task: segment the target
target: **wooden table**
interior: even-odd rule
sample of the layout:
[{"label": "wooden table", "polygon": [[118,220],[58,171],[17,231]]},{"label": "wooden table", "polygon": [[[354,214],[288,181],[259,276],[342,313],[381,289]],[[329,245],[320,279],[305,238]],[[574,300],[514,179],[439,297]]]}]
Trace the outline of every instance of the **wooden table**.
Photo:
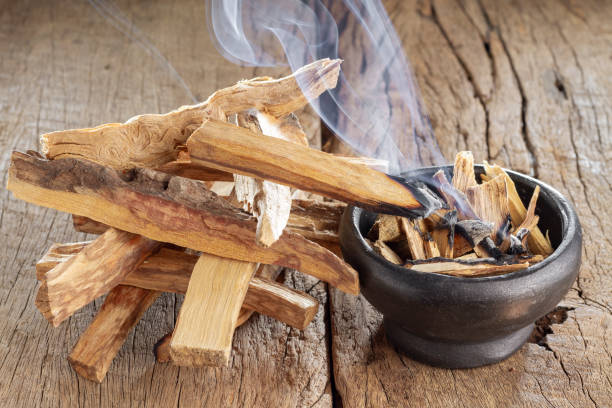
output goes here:
[{"label": "wooden table", "polygon": [[[117,356],[105,381],[98,385],[76,376],[65,358],[101,303],[90,305],[54,330],[33,306],[36,289],[34,263],[52,243],[85,239],[85,235],[73,231],[69,215],[16,201],[5,189],[0,194],[0,406],[14,406],[269,406],[357,407],[492,406],[606,407],[612,405],[612,246],[611,173],[612,147],[612,4],[603,2],[539,1],[522,0],[503,4],[490,0],[416,2],[395,0],[384,2],[414,69],[442,151],[449,161],[461,148],[473,150],[477,160],[487,159],[534,175],[558,188],[572,200],[580,215],[584,236],[583,266],[578,280],[557,310],[539,325],[541,334],[502,364],[470,370],[449,370],[427,367],[397,353],[385,340],[381,317],[365,300],[328,289],[327,285],[295,272],[286,272],[286,283],[307,291],[322,303],[314,322],[303,332],[257,315],[236,332],[231,365],[223,369],[192,369],[154,363],[153,346],[174,324],[181,298],[166,293],[147,312]],[[10,151],[36,148],[38,135],[49,131],[123,120],[142,112],[165,112],[242,78],[270,72],[262,69],[240,68],[222,59],[211,44],[205,25],[203,0],[160,2],[96,2],[46,1],[0,2],[0,172],[5,183]],[[112,10],[120,10],[134,25],[126,25]],[[342,28],[340,37],[350,35],[349,23]],[[309,133],[317,138],[318,126],[314,121]]]}]

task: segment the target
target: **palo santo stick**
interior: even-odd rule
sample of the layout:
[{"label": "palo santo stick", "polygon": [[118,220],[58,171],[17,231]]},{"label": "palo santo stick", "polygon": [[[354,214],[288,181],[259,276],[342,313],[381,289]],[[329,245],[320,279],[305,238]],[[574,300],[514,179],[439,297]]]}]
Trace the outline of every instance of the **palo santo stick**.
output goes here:
[{"label": "palo santo stick", "polygon": [[466,197],[464,193],[454,188],[449,182],[443,170],[440,170],[435,173],[433,177],[438,183],[438,187],[447,204],[458,211],[458,218],[461,220],[478,218]]},{"label": "palo santo stick", "polygon": [[293,199],[291,212],[287,226],[287,229],[300,234],[307,238],[319,243],[324,242],[339,243],[338,237],[340,218],[346,206],[344,203],[334,202],[327,202],[320,200],[303,200]]},{"label": "palo santo stick", "polygon": [[107,231],[73,257],[44,274],[35,302],[37,307],[52,325],[56,327],[76,311],[100,296],[105,294],[123,280],[126,275],[138,267],[146,257],[159,248],[160,244],[147,238],[112,228]]},{"label": "palo santo stick", "polygon": [[540,187],[536,185],[528,206],[525,216],[521,224],[516,227],[513,232],[515,233],[524,228],[531,232],[537,225],[539,218],[535,215],[535,211],[538,197],[539,197]]},{"label": "palo santo stick", "polygon": [[170,346],[170,352],[172,359],[177,365],[192,366],[225,366],[229,359],[235,325],[251,279],[258,265],[248,262],[237,262],[207,254],[202,254],[194,268],[184,300],[178,318]]},{"label": "palo santo stick", "polygon": [[368,234],[368,237],[373,240],[379,240],[384,242],[399,241],[404,237],[400,227],[400,218],[392,215],[380,214],[371,228]]},{"label": "palo santo stick", "polygon": [[[334,202],[326,202],[318,200],[294,200],[292,202],[292,207],[288,223],[286,229],[299,234],[322,245],[329,243],[339,243],[338,235],[340,218],[346,206],[344,203]],[[100,234],[110,228],[106,225],[86,217],[72,214],[73,224],[76,231],[93,234]]]},{"label": "palo santo stick", "polygon": [[430,272],[458,276],[474,276],[493,275],[511,272],[527,268],[529,264],[528,262],[522,263],[503,265],[484,263],[479,263],[467,264],[455,262],[434,262],[430,263],[427,263],[415,265],[406,265],[409,269],[422,272]]},{"label": "palo santo stick", "polygon": [[[429,237],[435,242],[439,255],[446,258],[454,258],[454,248],[455,226],[457,222],[457,211],[441,209],[433,213],[427,218],[423,220],[426,230],[429,231]],[[432,249],[430,253],[435,253]]]},{"label": "palo santo stick", "polygon": [[156,241],[167,242],[224,257],[267,264],[272,264],[294,268],[323,280],[343,291],[354,294],[359,293],[358,275],[351,267],[331,252],[297,234],[285,231],[279,240],[267,249],[255,244],[256,220],[206,189],[201,182],[164,174],[148,169],[134,169],[124,181],[118,172],[95,163],[76,159],[68,159],[49,161],[14,151],[9,171],[8,188],[16,197],[36,204],[87,217],[122,230],[142,235]]},{"label": "palo santo stick", "polygon": [[[234,175],[235,185],[234,190],[237,200],[242,203],[245,210],[251,212],[258,220],[256,235],[257,242],[264,246],[269,246],[279,238],[287,224],[291,207],[291,192],[289,187],[268,181],[241,175]],[[237,121],[239,125],[250,130],[255,133],[260,133],[264,132],[272,137],[290,141],[293,134],[289,135],[282,134],[279,129],[279,121],[270,115],[262,114],[254,115],[246,112],[238,115]]]},{"label": "palo santo stick", "polygon": [[80,337],[68,358],[69,362],[74,370],[84,378],[100,383],[104,378],[115,356],[128,336],[129,332],[137,323],[144,312],[150,307],[160,294],[159,292],[133,287],[119,285],[110,291],[102,306],[87,329]]},{"label": "palo santo stick", "polygon": [[431,232],[431,239],[435,242],[438,249],[439,255],[446,258],[454,258],[454,245],[451,246],[449,238],[450,232],[447,228],[441,228],[440,229],[436,229]]},{"label": "palo santo stick", "polygon": [[361,165],[351,163],[327,153],[293,143],[256,133],[227,123],[211,119],[204,122],[202,126],[194,132],[187,142],[187,147],[193,162],[235,173],[264,179],[364,207],[377,212],[410,215],[423,212],[422,206],[414,195],[419,194],[419,199],[425,199],[421,190],[414,191],[385,174]]},{"label": "palo santo stick", "polygon": [[496,235],[500,230],[508,221],[510,217],[510,211],[508,205],[508,196],[505,178],[502,176],[498,176],[488,182],[467,188],[467,197],[475,212],[481,220],[487,221],[493,223],[493,230],[491,238],[495,241]]},{"label": "palo santo stick", "polygon": [[402,230],[405,235],[413,260],[426,259],[428,254],[426,254],[421,233],[417,228],[417,224],[415,224],[414,220],[410,220],[406,218],[400,218]]},{"label": "palo santo stick", "polygon": [[399,265],[403,263],[401,258],[387,245],[383,241],[379,239],[372,244],[372,247],[377,253],[390,262]]},{"label": "palo santo stick", "polygon": [[220,90],[211,95],[206,101],[196,105],[182,107],[175,111],[165,114],[150,114],[133,117],[123,124],[117,123],[106,124],[92,128],[60,131],[42,135],[40,140],[41,150],[48,159],[71,157],[85,157],[93,161],[120,169],[129,169],[135,167],[147,167],[154,168],[176,159],[177,153],[175,147],[184,143],[194,130],[208,117],[223,119],[225,115],[230,115],[252,108],[263,111],[278,117],[286,115],[308,104],[308,98],[314,99],[326,90],[335,87],[339,72],[340,60],[321,59],[301,68],[289,76],[279,79],[256,79],[242,81],[231,87]]},{"label": "palo santo stick", "polygon": [[73,226],[76,231],[83,232],[91,234],[102,234],[110,227],[107,225],[99,222],[87,217],[74,214],[72,216]]},{"label": "palo santo stick", "polygon": [[[170,350],[170,344],[173,331],[170,331],[155,345],[154,350],[157,362],[161,362],[163,363],[171,361]],[[281,268],[268,265],[261,265],[256,272],[256,277],[269,280],[273,280],[277,278],[280,272]],[[252,314],[253,310],[244,308],[244,303],[236,323],[236,328],[240,326],[246,322]],[[245,302],[249,295],[249,291],[247,291],[247,295],[245,297]],[[312,301],[318,304],[313,297]]]},{"label": "palo santo stick", "polygon": [[295,328],[302,330],[308,326],[314,317],[318,309],[318,302],[312,297],[304,293],[284,286],[284,285],[262,278],[255,277],[251,279],[243,307],[247,308],[272,317],[282,317],[279,320]]},{"label": "palo santo stick", "polygon": [[426,234],[426,235],[423,240],[423,244],[425,251],[427,259],[432,258],[439,257],[441,256],[440,251],[436,242],[429,234]]},{"label": "palo santo stick", "polygon": [[[487,176],[492,178],[500,175],[504,175],[506,182],[508,193],[508,204],[513,225],[520,225],[523,221],[526,215],[527,211],[520,197],[513,181],[503,169],[496,165],[491,166],[486,161],[484,165]],[[537,226],[531,230],[527,240],[530,250],[536,254],[549,255],[554,251],[550,243],[539,228]]]},{"label": "palo santo stick", "polygon": [[[302,292],[278,284],[273,281],[275,268],[268,267],[257,276],[252,278],[243,305],[243,309],[254,311],[271,317],[299,329],[305,328],[311,321],[318,307],[318,302],[312,297]],[[182,251],[168,248],[161,248],[159,252],[148,257],[138,268],[127,275],[119,284],[163,292],[186,293],[193,268],[197,262],[198,256],[186,253]],[[61,251],[73,244],[54,244],[36,266],[38,275],[42,278],[51,269],[61,263],[66,262],[77,254],[60,255]]]},{"label": "palo santo stick", "polygon": [[347,161],[354,164],[364,165],[372,169],[380,171],[386,173],[389,171],[389,162],[386,160],[359,156],[357,157],[347,156],[335,155],[336,157]]},{"label": "palo santo stick", "polygon": [[230,182],[234,180],[231,173],[226,172],[215,169],[207,168],[199,165],[195,165],[188,159],[178,159],[161,165],[156,168],[156,170],[166,173],[174,175],[202,181],[223,181]]},{"label": "palo santo stick", "polygon": [[37,280],[41,280],[44,274],[45,274],[56,266],[60,262],[64,261],[73,255],[81,251],[85,247],[93,241],[84,241],[82,242],[78,242],[66,244],[53,244],[44,256],[36,263],[36,272]]},{"label": "palo santo stick", "polygon": [[[328,244],[337,244],[339,241],[338,235],[340,218],[346,206],[344,203],[336,202],[327,202],[319,200],[298,200],[294,199],[286,229],[290,231],[301,235],[324,246]],[[86,217],[73,214],[72,217],[75,230],[81,232],[93,234],[100,234],[110,228],[106,225]]]},{"label": "palo santo stick", "polygon": [[471,151],[464,151],[457,153],[454,164],[453,176],[452,181],[454,188],[463,193],[467,194],[468,187],[469,188],[477,186],[474,170],[474,159]]}]

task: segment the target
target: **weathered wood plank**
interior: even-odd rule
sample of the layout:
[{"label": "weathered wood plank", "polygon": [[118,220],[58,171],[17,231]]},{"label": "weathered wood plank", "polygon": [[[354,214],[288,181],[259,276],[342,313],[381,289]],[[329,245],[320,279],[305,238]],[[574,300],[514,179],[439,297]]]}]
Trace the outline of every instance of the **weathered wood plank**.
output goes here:
[{"label": "weathered wood plank", "polygon": [[[362,296],[355,298],[331,290],[332,340],[332,357],[335,385],[344,407],[417,406],[443,407],[448,406],[509,406],[600,407],[612,404],[611,386],[612,368],[609,339],[612,325],[610,257],[612,243],[607,235],[612,225],[611,209],[604,204],[612,199],[608,176],[612,137],[605,118],[612,114],[612,105],[608,96],[612,89],[608,73],[612,68],[611,60],[598,50],[607,47],[612,35],[599,29],[612,15],[610,4],[591,2],[574,3],[521,1],[509,3],[471,0],[465,1],[403,2],[390,0],[385,3],[413,66],[441,148],[448,162],[463,145],[474,151],[476,162],[488,157],[497,163],[535,175],[557,187],[573,201],[580,215],[584,233],[583,267],[577,283],[550,319],[553,324],[543,324],[539,329],[548,336],[526,345],[515,355],[498,365],[468,370],[443,370],[422,365],[397,352],[385,339],[381,316]],[[351,42],[352,27],[349,20],[340,37]]]}]

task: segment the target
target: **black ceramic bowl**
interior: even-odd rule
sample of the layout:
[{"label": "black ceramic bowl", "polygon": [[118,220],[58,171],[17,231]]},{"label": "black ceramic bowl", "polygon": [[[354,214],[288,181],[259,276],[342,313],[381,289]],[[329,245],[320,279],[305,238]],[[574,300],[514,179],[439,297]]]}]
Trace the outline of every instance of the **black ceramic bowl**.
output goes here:
[{"label": "black ceramic bowl", "polygon": [[[362,293],[384,316],[384,325],[388,340],[399,349],[414,358],[432,365],[453,368],[476,367],[501,361],[517,351],[528,339],[537,319],[552,310],[567,292],[576,278],[580,267],[582,239],[580,224],[574,209],[560,193],[544,183],[519,173],[508,171],[523,201],[527,203],[536,185],[541,187],[536,213],[540,218],[539,226],[544,231],[548,230],[555,252],[543,261],[526,269],[498,276],[470,278],[412,271],[390,263],[373,251],[363,238],[373,224],[377,214],[355,207],[348,207],[343,214],[340,230],[340,242],[344,257],[359,273]],[[452,166],[416,169],[403,175],[408,178],[416,177],[426,182],[441,167],[451,178]],[[483,172],[482,167],[476,167],[477,176]]]}]

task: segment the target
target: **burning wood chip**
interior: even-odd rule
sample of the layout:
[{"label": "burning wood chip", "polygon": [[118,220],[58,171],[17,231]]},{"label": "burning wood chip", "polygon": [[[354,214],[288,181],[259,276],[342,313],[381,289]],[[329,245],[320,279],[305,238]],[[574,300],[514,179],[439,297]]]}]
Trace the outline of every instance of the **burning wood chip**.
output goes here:
[{"label": "burning wood chip", "polygon": [[[532,233],[537,230],[538,217],[535,213],[539,187],[535,189],[527,209],[521,212],[520,220],[515,214],[520,202],[514,184],[504,171],[499,168],[488,166],[491,170],[482,178],[484,182],[479,184],[476,179],[472,154],[468,152],[460,152],[456,157],[453,180],[451,185],[442,169],[432,176],[448,208],[434,211],[424,218],[412,219],[387,215],[379,215],[370,231],[369,236],[375,242],[371,244],[374,250],[390,261],[397,264],[401,261],[408,270],[466,277],[496,275],[523,269],[544,259],[543,255],[530,253],[527,243]],[[549,243],[541,238],[539,247]],[[398,238],[398,224],[402,235]]]},{"label": "burning wood chip", "polygon": [[456,189],[450,184],[443,171],[441,170],[433,176],[434,180],[438,182],[438,187],[442,196],[450,207],[458,210],[458,219],[474,219],[478,218],[471,205],[467,199],[464,193]]},{"label": "burning wood chip", "polygon": [[372,244],[373,249],[384,258],[390,262],[399,265],[403,263],[401,258],[388,246],[381,240],[378,240]]},{"label": "burning wood chip", "polygon": [[472,246],[476,246],[487,237],[490,236],[493,230],[493,224],[489,222],[485,222],[480,220],[464,220],[456,223],[455,227],[457,231],[465,237],[469,241]]},{"label": "burning wood chip", "polygon": [[[505,179],[508,192],[508,203],[513,225],[518,226],[523,222],[527,215],[527,211],[520,197],[513,181],[501,167],[495,165],[491,166],[486,162],[484,163],[485,171],[485,179],[489,180],[497,176],[502,175]],[[533,253],[547,256],[554,252],[550,242],[536,225],[531,232],[528,241],[529,248]]]}]

